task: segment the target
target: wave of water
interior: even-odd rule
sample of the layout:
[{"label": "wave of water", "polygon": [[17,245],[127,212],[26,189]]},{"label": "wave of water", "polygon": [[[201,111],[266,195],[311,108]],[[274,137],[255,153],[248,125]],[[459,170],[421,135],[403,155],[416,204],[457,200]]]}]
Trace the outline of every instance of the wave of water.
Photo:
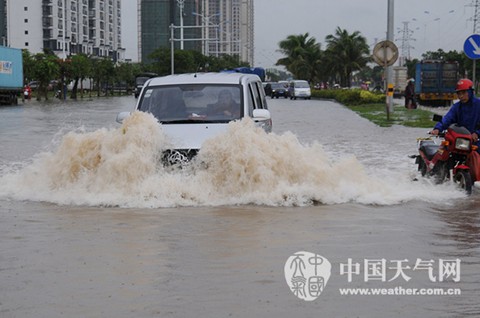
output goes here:
[{"label": "wave of water", "polygon": [[159,162],[159,154],[170,145],[161,128],[152,115],[136,112],[117,129],[101,129],[91,132],[70,132],[64,135],[55,151],[42,153],[20,167],[16,164],[0,168],[0,197],[18,200],[45,201],[59,204],[134,207],[153,207],[240,205],[250,204],[274,206],[298,206],[318,204],[352,203],[390,205],[412,200],[436,201],[462,197],[462,193],[453,189],[450,185],[434,186],[427,181],[413,182],[410,172],[402,173],[395,171],[378,175],[371,173],[353,155],[334,156],[327,154],[319,144],[304,145],[290,132],[279,135],[273,133],[267,134],[247,119],[231,123],[227,132],[206,142],[195,161],[187,169],[175,170],[164,168]]}]

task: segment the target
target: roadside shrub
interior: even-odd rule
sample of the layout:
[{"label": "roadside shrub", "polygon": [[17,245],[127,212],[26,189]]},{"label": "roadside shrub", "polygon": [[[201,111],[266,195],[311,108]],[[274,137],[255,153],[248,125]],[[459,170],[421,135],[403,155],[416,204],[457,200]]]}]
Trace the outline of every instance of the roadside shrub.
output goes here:
[{"label": "roadside shrub", "polygon": [[385,95],[381,94],[373,93],[372,92],[358,89],[332,89],[328,90],[312,90],[312,97],[318,98],[333,99],[347,106],[356,105],[368,104],[381,103],[385,102]]}]

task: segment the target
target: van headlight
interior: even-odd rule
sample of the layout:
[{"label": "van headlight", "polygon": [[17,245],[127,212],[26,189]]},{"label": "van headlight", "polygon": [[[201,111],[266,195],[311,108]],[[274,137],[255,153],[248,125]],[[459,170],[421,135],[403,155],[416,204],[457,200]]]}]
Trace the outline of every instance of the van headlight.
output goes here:
[{"label": "van headlight", "polygon": [[462,138],[457,138],[455,141],[455,149],[459,150],[466,151],[470,150],[470,140]]}]

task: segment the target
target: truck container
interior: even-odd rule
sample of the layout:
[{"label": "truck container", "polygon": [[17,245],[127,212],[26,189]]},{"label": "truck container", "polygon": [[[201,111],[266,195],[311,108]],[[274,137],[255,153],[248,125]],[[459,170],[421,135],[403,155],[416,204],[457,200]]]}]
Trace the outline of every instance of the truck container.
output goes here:
[{"label": "truck container", "polygon": [[457,97],[455,91],[456,84],[459,79],[459,67],[458,62],[451,62],[440,60],[424,60],[417,63],[415,71],[415,93],[417,101],[420,105],[431,106],[450,106]]},{"label": "truck container", "polygon": [[395,98],[399,98],[404,96],[405,90],[407,84],[408,68],[406,67],[400,66],[396,66],[394,67],[393,68],[393,80],[394,88],[393,97]]},{"label": "truck container", "polygon": [[18,103],[18,96],[23,92],[23,61],[21,49],[10,48],[4,46],[0,46],[0,104],[15,105]]},{"label": "truck container", "polygon": [[239,67],[237,68],[220,71],[223,72],[228,72],[232,73],[234,72],[239,73],[250,74],[254,74],[260,77],[260,78],[262,82],[265,81],[266,73],[265,69],[262,67],[252,67],[254,68],[246,67]]}]

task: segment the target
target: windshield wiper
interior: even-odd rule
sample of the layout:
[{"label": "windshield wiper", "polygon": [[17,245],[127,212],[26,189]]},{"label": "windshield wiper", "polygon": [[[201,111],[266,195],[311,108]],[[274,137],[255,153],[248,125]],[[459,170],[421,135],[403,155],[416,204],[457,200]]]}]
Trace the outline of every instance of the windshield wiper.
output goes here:
[{"label": "windshield wiper", "polygon": [[163,124],[173,124],[192,123],[213,123],[218,122],[218,120],[214,120],[198,119],[173,119],[169,120],[158,120]]}]

